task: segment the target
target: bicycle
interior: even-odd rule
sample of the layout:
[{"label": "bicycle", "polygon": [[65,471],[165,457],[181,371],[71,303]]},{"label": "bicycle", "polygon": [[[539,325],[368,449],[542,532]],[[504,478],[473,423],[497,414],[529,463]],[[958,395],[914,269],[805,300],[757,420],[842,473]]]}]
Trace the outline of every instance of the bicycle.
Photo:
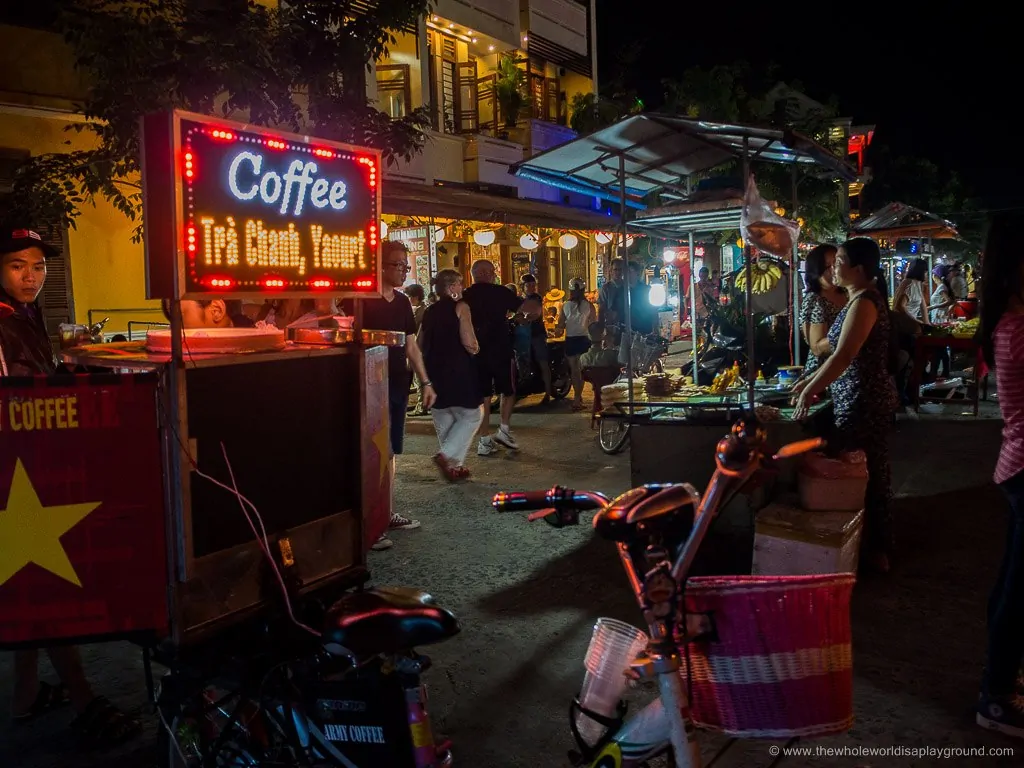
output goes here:
[{"label": "bicycle", "polygon": [[[669,341],[656,333],[647,334],[633,332],[631,338],[631,355],[634,378],[653,373],[662,373],[664,369],[663,358],[668,354]],[[620,453],[626,447],[630,431],[630,424],[624,415],[606,419],[602,413],[598,426],[598,443],[603,452],[609,455]],[[608,329],[625,334],[624,325],[610,324]],[[624,373],[617,381],[622,381],[626,378]]]},{"label": "bicycle", "polygon": [[[787,445],[770,458],[764,455],[766,433],[751,414],[740,419],[716,447],[716,470],[702,498],[690,484],[650,485],[632,489],[613,500],[598,492],[572,490],[557,486],[548,491],[504,492],[495,495],[491,503],[497,511],[530,511],[529,521],[543,519],[558,528],[579,524],[580,511],[597,510],[592,523],[598,535],[616,544],[622,563],[648,627],[648,644],[625,673],[635,679],[657,679],[660,697],[627,722],[623,702],[612,717],[588,710],[577,696],[570,709],[570,724],[578,749],[569,755],[575,765],[597,768],[640,768],[656,757],[667,756],[674,768],[700,768],[700,756],[680,674],[681,662],[680,649],[695,641],[714,636],[714,616],[686,614],[684,599],[687,578],[701,544],[719,510],[759,472],[774,462],[815,450],[824,443],[814,438]],[[580,714],[607,728],[604,736],[591,745],[581,737],[576,719]]]}]

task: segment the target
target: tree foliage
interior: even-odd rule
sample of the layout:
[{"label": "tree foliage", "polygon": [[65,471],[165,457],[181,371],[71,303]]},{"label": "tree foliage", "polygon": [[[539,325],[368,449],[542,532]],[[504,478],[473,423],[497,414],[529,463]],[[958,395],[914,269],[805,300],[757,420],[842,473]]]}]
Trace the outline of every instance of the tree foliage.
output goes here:
[{"label": "tree foliage", "polygon": [[[834,96],[812,108],[785,97],[776,100],[777,68],[773,65],[754,67],[743,61],[731,64],[688,68],[678,78],[662,80],[665,91],[664,111],[710,121],[779,128],[791,128],[817,141],[840,157],[845,156],[845,146],[834,146],[828,130],[838,113],[837,102]],[[794,213],[792,204],[794,179],[791,166],[760,162],[752,168],[762,196],[775,201],[787,210],[787,216],[804,220],[802,238],[810,240],[829,240],[837,238],[848,224],[841,202],[846,185],[817,168],[798,168],[796,178],[798,207]],[[709,170],[705,175],[740,175],[740,161],[733,161],[721,167]],[[787,85],[790,91],[802,92],[802,84],[791,80]],[[723,233],[723,241],[735,239],[735,233]]]},{"label": "tree foliage", "polygon": [[[315,135],[343,142],[379,148],[389,164],[411,157],[421,149],[429,119],[424,109],[394,120],[367,101],[365,72],[397,41],[394,34],[427,12],[429,0],[381,0],[369,5],[348,0],[293,0],[278,9],[239,0],[63,0],[58,25],[88,86],[81,109],[88,121],[68,128],[93,135],[95,148],[32,157],[15,175],[13,217],[73,225],[83,206],[103,196],[132,221],[142,222],[139,183],[139,116],[173,108],[245,120],[253,124]],[[134,236],[141,238],[140,222]]]}]

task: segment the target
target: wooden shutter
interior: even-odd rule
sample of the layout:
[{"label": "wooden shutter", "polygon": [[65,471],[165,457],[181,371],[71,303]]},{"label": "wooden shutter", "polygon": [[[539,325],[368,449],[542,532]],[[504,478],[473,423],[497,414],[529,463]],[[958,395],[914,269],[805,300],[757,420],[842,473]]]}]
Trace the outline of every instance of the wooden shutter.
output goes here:
[{"label": "wooden shutter", "polygon": [[59,344],[59,324],[74,322],[74,311],[70,256],[67,245],[67,230],[56,226],[47,226],[39,231],[49,245],[59,252],[58,256],[47,259],[47,276],[39,300],[48,334],[55,345]]},{"label": "wooden shutter", "polygon": [[378,64],[376,68],[376,76],[378,95],[378,100],[382,109],[394,119],[405,117],[412,110],[411,101],[411,88],[410,65],[406,64]]},{"label": "wooden shutter", "polygon": [[557,78],[545,78],[545,85],[544,114],[543,119],[552,122],[557,122],[558,118],[559,94],[559,82]]},{"label": "wooden shutter", "polygon": [[476,133],[479,126],[477,88],[477,66],[475,61],[459,62],[458,67],[459,93],[458,98],[458,117],[457,128],[460,133]]}]

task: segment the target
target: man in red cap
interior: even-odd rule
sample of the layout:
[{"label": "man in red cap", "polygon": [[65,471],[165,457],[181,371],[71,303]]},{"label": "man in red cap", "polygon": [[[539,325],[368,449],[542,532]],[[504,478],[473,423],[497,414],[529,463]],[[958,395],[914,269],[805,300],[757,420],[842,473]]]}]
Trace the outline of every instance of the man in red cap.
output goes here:
[{"label": "man in red cap", "polygon": [[[36,231],[28,228],[0,229],[0,376],[21,376],[48,375],[55,372],[57,364],[37,299],[46,280],[46,259],[58,254]],[[95,695],[84,673],[80,656],[76,647],[65,646],[47,649],[48,655],[61,681],[57,686],[42,682],[38,679],[38,653],[35,649],[15,652],[15,672],[13,714],[16,723],[29,721],[53,709],[70,703],[78,715],[74,725],[84,746],[91,748],[111,747],[135,736],[140,730],[140,724],[114,707],[105,697]]]}]

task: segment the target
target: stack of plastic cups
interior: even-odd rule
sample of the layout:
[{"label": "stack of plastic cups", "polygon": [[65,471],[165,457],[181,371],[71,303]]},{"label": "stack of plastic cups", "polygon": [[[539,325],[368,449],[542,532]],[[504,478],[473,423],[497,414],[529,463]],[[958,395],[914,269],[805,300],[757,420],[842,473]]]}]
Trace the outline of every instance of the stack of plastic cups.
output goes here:
[{"label": "stack of plastic cups", "polygon": [[[621,621],[608,618],[599,618],[595,625],[585,661],[586,672],[580,696],[581,707],[604,716],[614,716],[627,684],[626,671],[637,656],[646,646],[648,638],[645,632]],[[605,727],[580,712],[577,716],[577,726],[580,734],[588,744],[595,744],[605,732]]]}]

